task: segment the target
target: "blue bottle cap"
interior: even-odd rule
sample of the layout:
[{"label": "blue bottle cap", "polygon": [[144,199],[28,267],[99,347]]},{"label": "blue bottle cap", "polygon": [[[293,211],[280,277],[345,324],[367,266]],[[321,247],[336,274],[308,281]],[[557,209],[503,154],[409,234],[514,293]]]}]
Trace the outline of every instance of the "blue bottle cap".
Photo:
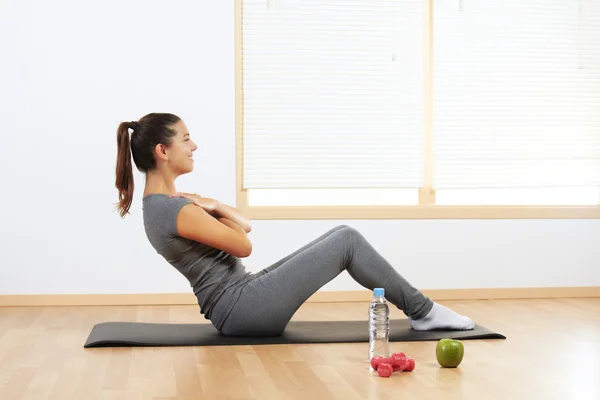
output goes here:
[{"label": "blue bottle cap", "polygon": [[374,296],[384,296],[385,292],[384,288],[375,288],[374,291]]}]

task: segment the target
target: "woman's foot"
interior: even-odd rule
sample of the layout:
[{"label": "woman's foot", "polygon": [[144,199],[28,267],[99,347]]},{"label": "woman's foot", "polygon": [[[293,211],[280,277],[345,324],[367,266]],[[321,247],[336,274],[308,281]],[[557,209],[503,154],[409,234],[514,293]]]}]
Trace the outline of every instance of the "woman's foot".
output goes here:
[{"label": "woman's foot", "polygon": [[463,330],[473,330],[475,323],[469,318],[458,314],[444,306],[434,303],[433,307],[425,317],[418,320],[413,320],[409,318],[412,328],[418,331],[424,331],[438,329]]}]

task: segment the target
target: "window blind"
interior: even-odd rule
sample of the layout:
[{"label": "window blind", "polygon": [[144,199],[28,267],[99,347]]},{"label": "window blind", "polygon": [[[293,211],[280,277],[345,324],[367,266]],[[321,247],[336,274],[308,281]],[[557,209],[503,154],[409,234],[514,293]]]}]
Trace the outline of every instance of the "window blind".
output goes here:
[{"label": "window blind", "polygon": [[242,0],[243,186],[250,189],[289,188],[414,188],[422,186],[423,120],[422,6],[420,0]]},{"label": "window blind", "polygon": [[457,0],[434,2],[434,143],[435,171],[434,186],[439,189],[600,186],[600,0]]}]

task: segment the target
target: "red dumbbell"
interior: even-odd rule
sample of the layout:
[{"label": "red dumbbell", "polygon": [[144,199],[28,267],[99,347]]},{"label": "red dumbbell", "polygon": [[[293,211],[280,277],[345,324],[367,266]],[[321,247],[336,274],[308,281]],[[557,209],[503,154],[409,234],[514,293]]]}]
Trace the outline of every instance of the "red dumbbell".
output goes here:
[{"label": "red dumbbell", "polygon": [[377,370],[379,376],[389,378],[394,372],[401,371],[413,371],[415,363],[413,359],[408,358],[404,358],[400,366],[399,364],[395,365],[383,362],[379,363]]},{"label": "red dumbbell", "polygon": [[394,366],[393,356],[394,357],[395,356],[399,358],[406,357],[405,353],[401,352],[399,353],[393,353],[392,356],[388,357],[380,357],[382,356],[373,357],[370,362],[371,366],[374,370],[378,370],[378,365],[381,363],[386,363],[391,365]]},{"label": "red dumbbell", "polygon": [[389,357],[383,357],[379,356],[371,358],[371,367],[376,371],[381,363],[386,363],[391,365],[398,370],[408,370],[413,371],[415,364],[414,359],[408,357],[402,352],[398,353],[394,353]]},{"label": "red dumbbell", "polygon": [[408,368],[403,371],[409,372],[412,372],[415,368],[416,364],[414,359],[412,358],[407,358],[408,364]]},{"label": "red dumbbell", "polygon": [[396,354],[392,354],[393,366],[395,367],[395,371],[405,371],[409,372],[413,371],[415,367],[415,362],[413,358],[407,357],[406,357],[403,352],[402,355]]},{"label": "red dumbbell", "polygon": [[388,363],[380,363],[377,370],[380,377],[384,377],[389,378],[395,370],[395,367]]},{"label": "red dumbbell", "polygon": [[393,354],[392,358],[394,362],[393,364],[394,372],[399,371],[403,371],[410,372],[414,370],[415,366],[415,362],[413,358],[407,357],[401,357],[394,355]]}]

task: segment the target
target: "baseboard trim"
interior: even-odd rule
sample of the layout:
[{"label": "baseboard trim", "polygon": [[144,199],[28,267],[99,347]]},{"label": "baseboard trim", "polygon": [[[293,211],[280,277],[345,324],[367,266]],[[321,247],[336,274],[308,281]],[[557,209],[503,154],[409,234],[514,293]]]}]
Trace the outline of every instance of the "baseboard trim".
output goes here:
[{"label": "baseboard trim", "polygon": [[[595,298],[600,297],[600,286],[593,286],[591,287],[552,287],[530,288],[493,288],[471,289],[438,289],[422,290],[425,295],[436,301],[451,300],[483,300],[506,299],[532,299],[555,298]],[[369,291],[363,290],[361,291],[327,291],[319,292],[309,298],[308,302],[366,302],[371,300],[373,294]]]},{"label": "baseboard trim", "polygon": [[[93,306],[178,305],[198,305],[195,296],[190,293],[149,293],[147,294],[87,294],[25,295],[0,295],[0,307],[53,306]],[[477,300],[510,299],[570,298],[595,298],[600,297],[600,285],[590,287],[551,287],[529,288],[502,288],[464,289],[439,289],[423,290],[424,294],[436,301],[451,300]],[[369,302],[372,295],[370,291],[364,290],[351,291],[321,291],[316,293],[306,301],[312,303],[351,302]]]}]

